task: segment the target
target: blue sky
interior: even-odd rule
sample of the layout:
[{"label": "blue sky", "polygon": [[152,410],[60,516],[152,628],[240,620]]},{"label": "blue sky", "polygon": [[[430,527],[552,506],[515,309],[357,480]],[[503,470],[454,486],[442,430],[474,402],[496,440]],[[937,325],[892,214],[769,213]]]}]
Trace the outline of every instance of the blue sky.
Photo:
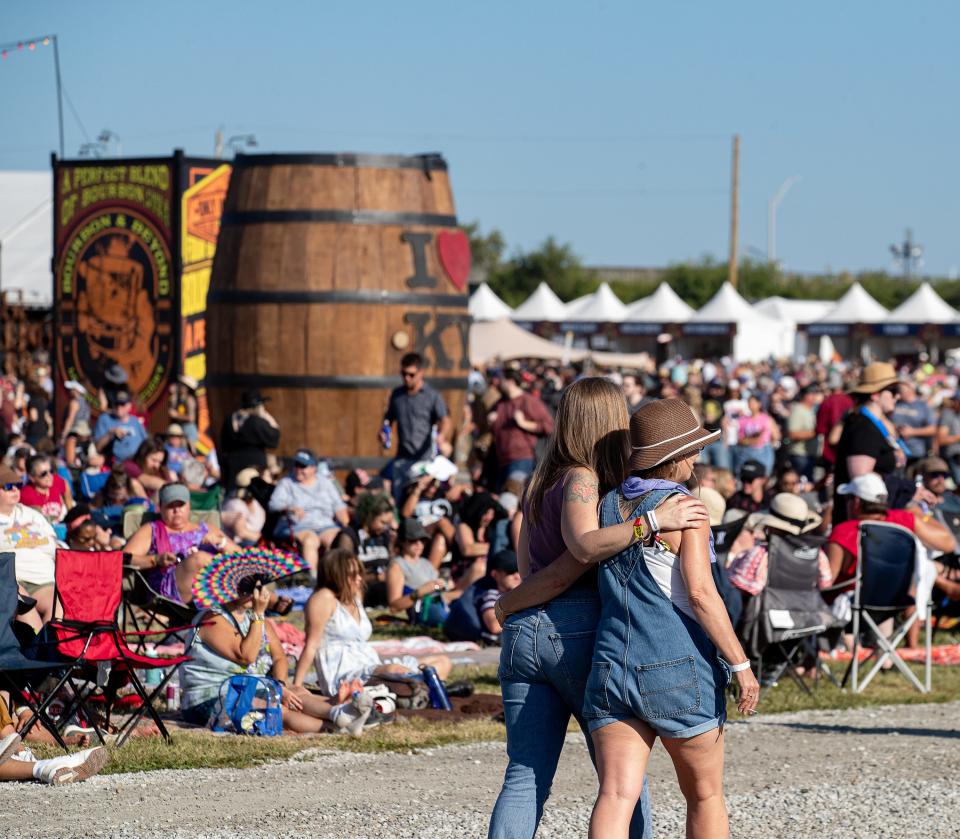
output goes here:
[{"label": "blue sky", "polygon": [[[876,0],[788,3],[674,0],[670,2],[490,0],[486,2],[240,2],[166,0],[162,4],[5,0],[0,11],[0,43],[53,32],[59,35],[64,86],[78,116],[65,104],[66,156],[74,156],[82,143],[107,127],[120,136],[124,154],[163,154],[178,146],[194,154],[211,154],[218,125],[229,136],[253,132],[263,151],[441,151],[449,160],[459,218],[503,231],[510,246],[533,247],[549,235],[571,243],[587,264],[655,266],[728,251],[730,136],[742,135],[740,252],[761,256],[766,247],[767,202],[787,176],[802,176],[778,209],[777,254],[791,270],[892,268],[888,248],[910,226],[925,249],[923,272],[943,275],[960,270],[959,54],[960,4],[942,0],[908,4]],[[0,61],[0,169],[45,169],[57,142],[52,49],[40,48]]]}]

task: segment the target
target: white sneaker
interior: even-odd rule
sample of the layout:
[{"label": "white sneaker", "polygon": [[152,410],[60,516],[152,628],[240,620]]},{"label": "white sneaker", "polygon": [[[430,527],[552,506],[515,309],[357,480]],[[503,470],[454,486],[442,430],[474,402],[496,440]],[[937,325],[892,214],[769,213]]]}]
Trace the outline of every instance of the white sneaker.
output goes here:
[{"label": "white sneaker", "polygon": [[356,691],[350,701],[334,707],[331,720],[338,729],[345,731],[351,736],[358,737],[362,735],[365,724],[371,713],[373,706],[373,699],[361,691]]},{"label": "white sneaker", "polygon": [[108,760],[109,754],[103,746],[98,746],[72,754],[47,760],[39,761],[34,771],[34,777],[44,783],[52,785],[61,785],[86,780],[99,772]]},{"label": "white sneaker", "polygon": [[21,738],[19,733],[14,732],[0,739],[0,764],[4,763],[15,754],[19,747],[21,742]]}]

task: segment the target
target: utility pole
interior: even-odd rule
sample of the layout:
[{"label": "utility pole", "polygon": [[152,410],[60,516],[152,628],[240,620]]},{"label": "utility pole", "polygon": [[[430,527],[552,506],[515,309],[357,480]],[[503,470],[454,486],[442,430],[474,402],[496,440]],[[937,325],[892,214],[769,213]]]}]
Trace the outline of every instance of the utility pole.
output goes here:
[{"label": "utility pole", "polygon": [[729,249],[728,280],[733,287],[737,288],[738,246],[739,204],[739,169],[740,147],[740,137],[737,133],[733,138],[732,161],[731,192],[730,244]]},{"label": "utility pole", "polygon": [[800,176],[795,175],[786,179],[781,185],[776,193],[768,203],[767,230],[767,261],[776,267],[776,214],[778,206],[792,186],[800,180]]},{"label": "utility pole", "polygon": [[904,243],[900,246],[894,245],[890,245],[890,250],[896,262],[900,263],[902,267],[905,280],[909,281],[912,276],[912,271],[914,267],[919,268],[922,264],[923,247],[913,243],[912,236],[912,230],[907,228]]}]

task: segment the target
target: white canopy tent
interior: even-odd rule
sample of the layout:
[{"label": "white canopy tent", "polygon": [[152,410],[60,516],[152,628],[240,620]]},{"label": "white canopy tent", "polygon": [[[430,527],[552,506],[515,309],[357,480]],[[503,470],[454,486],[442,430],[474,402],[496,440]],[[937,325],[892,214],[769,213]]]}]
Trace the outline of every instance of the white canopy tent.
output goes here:
[{"label": "white canopy tent", "polygon": [[531,296],[513,311],[511,316],[513,320],[525,322],[556,322],[564,319],[567,307],[545,282],[541,282]]},{"label": "white canopy tent", "polygon": [[0,289],[4,294],[22,292],[24,305],[47,308],[53,304],[51,264],[53,245],[52,172],[2,171],[0,175]]},{"label": "white canopy tent", "polygon": [[[729,282],[725,282],[713,297],[687,322],[691,325],[701,323],[731,323],[736,325],[736,332],[733,342],[733,357],[738,360],[749,361],[761,360],[770,356],[781,357],[793,354],[793,346],[785,346],[785,329],[780,321],[759,312],[744,299]],[[788,343],[792,344],[792,338],[788,337]]]},{"label": "white canopy tent", "polygon": [[813,323],[839,324],[878,323],[886,319],[889,311],[879,303],[863,289],[859,282],[855,282],[831,308]]},{"label": "white canopy tent", "polygon": [[907,324],[942,324],[960,321],[960,313],[944,301],[928,282],[923,282],[915,292],[889,314],[885,321],[886,323]]},{"label": "white canopy tent", "polygon": [[486,282],[482,282],[470,297],[468,305],[468,309],[474,321],[489,321],[511,316],[513,310],[494,293]]},{"label": "white canopy tent", "polygon": [[662,281],[652,295],[638,300],[628,305],[624,321],[629,322],[662,323],[682,323],[687,321],[695,314],[695,310],[679,297],[669,284]]},{"label": "white canopy tent", "polygon": [[604,281],[594,293],[581,300],[567,305],[567,310],[564,320],[573,321],[603,323],[617,323],[623,320],[627,312],[627,308],[614,293],[608,284]]},{"label": "white canopy tent", "polygon": [[833,307],[835,301],[813,300],[797,300],[774,296],[753,304],[753,310],[782,322],[785,332],[783,344],[795,358],[802,358],[809,353],[809,340],[806,332],[798,329],[798,324],[805,324],[817,320]]}]

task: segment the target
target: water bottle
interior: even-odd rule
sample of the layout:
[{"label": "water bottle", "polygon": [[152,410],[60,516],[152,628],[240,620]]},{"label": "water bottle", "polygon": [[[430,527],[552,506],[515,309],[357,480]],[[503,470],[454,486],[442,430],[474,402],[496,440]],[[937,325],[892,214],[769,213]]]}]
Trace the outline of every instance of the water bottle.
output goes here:
[{"label": "water bottle", "polygon": [[449,711],[453,710],[447,693],[442,681],[434,667],[429,665],[422,665],[421,668],[423,680],[428,689],[432,708]]},{"label": "water bottle", "polygon": [[166,703],[168,711],[175,711],[179,710],[180,706],[179,668],[176,668],[166,686]]},{"label": "water bottle", "polygon": [[[930,509],[928,502],[925,500],[919,500],[918,505],[924,515],[929,515]],[[921,474],[917,474],[915,481],[915,486],[917,490],[923,488],[923,479]]]},{"label": "water bottle", "polygon": [[431,457],[436,458],[439,454],[438,433],[438,429],[436,425],[433,425],[431,431]]},{"label": "water bottle", "polygon": [[383,436],[383,449],[388,451],[391,447],[392,441],[392,428],[391,424],[388,420],[384,420],[382,428]]},{"label": "water bottle", "polygon": [[[143,681],[144,686],[148,688],[156,687],[160,684],[162,677],[160,668],[149,668],[145,670]],[[150,658],[159,658],[158,654],[153,644],[147,644],[145,650],[145,655]]]}]

